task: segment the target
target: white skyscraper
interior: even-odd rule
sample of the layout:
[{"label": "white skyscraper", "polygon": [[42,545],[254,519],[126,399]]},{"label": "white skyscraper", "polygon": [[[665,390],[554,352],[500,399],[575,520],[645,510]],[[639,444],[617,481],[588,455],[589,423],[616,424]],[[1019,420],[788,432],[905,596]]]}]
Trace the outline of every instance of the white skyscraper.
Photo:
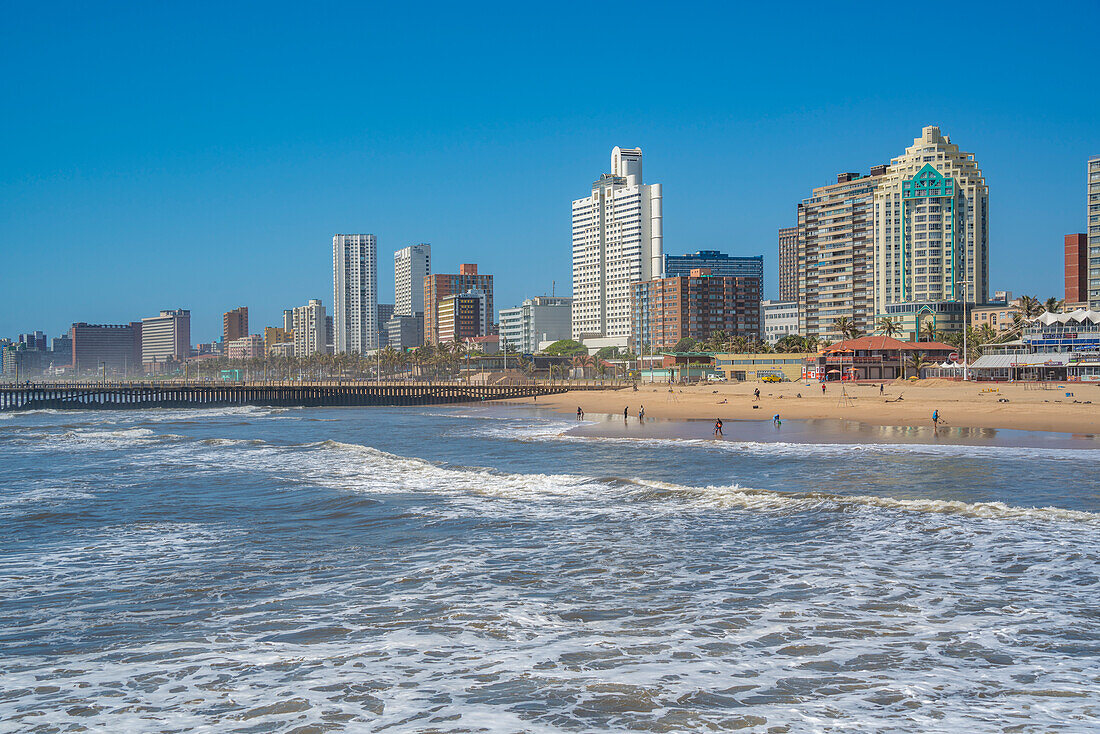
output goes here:
[{"label": "white skyscraper", "polygon": [[338,234],[333,237],[333,264],[334,286],[333,310],[334,328],[334,348],[337,353],[361,353],[378,348],[377,267],[377,249],[376,236],[369,234]]},{"label": "white skyscraper", "polygon": [[431,274],[431,246],[427,242],[400,249],[394,253],[395,293],[394,315],[409,316],[423,313],[424,303],[424,277]]},{"label": "white skyscraper", "polygon": [[642,152],[640,148],[626,149],[614,147],[611,157],[611,173],[602,175],[592,186],[592,195],[572,202],[573,299],[572,312],[572,335],[574,339],[599,338],[609,343],[627,347],[631,332],[631,284],[661,276],[663,272],[662,217],[662,190],[660,184],[646,185],[642,183]]},{"label": "white skyscraper", "polygon": [[326,343],[327,339],[326,314],[325,308],[319,299],[311,299],[307,305],[294,308],[292,312],[292,326],[294,333],[294,352],[296,357],[307,357],[314,354],[323,354],[327,353]]}]

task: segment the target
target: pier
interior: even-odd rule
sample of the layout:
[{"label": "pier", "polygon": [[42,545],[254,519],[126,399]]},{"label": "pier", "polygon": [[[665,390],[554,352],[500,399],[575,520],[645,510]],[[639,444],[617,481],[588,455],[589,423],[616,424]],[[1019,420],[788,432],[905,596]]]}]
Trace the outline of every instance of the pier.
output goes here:
[{"label": "pier", "polygon": [[346,406],[412,406],[478,402],[501,399],[519,399],[561,393],[578,388],[562,383],[537,383],[494,385],[479,385],[456,382],[430,383],[345,382],[335,381],[300,382],[299,381],[243,383],[151,382],[45,383],[0,386],[0,411],[48,409],[63,410],[173,408],[193,408],[235,406],[308,407]]}]

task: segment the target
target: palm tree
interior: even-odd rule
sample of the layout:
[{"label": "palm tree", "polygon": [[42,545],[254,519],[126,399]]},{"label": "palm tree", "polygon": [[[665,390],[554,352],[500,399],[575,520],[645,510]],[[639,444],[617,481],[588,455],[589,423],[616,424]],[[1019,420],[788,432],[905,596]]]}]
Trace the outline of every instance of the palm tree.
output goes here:
[{"label": "palm tree", "polygon": [[918,341],[935,342],[938,337],[938,332],[933,321],[931,320],[925,320],[920,326],[918,333]]},{"label": "palm tree", "polygon": [[1019,298],[1019,308],[1024,317],[1029,320],[1041,315],[1044,311],[1044,306],[1036,297],[1024,295]]},{"label": "palm tree", "polygon": [[1058,300],[1055,296],[1051,296],[1045,301],[1043,305],[1046,311],[1052,313],[1056,313],[1062,310],[1065,304],[1064,300]]},{"label": "palm tree", "polygon": [[924,360],[925,354],[921,352],[910,354],[910,356],[905,360],[906,368],[913,370],[917,378],[920,379],[920,370],[930,364]]},{"label": "palm tree", "polygon": [[891,317],[883,317],[879,319],[878,324],[879,330],[887,337],[894,337],[900,330],[900,325],[898,321]]},{"label": "palm tree", "polygon": [[858,330],[850,317],[842,316],[834,319],[832,323],[833,329],[841,334],[844,339],[855,338],[849,335]]}]

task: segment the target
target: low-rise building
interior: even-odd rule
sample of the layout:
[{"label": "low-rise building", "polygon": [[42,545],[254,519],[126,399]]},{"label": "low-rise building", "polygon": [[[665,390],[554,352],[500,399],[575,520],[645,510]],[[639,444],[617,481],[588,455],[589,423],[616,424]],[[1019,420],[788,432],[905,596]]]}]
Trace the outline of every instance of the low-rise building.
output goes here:
[{"label": "low-rise building", "polygon": [[968,368],[973,380],[1100,382],[1100,312],[1081,308],[1069,313],[1045,313],[1028,322],[1019,339],[1002,344],[986,346],[986,353]]},{"label": "low-rise building", "polygon": [[725,378],[731,381],[744,381],[761,380],[766,377],[773,376],[785,381],[797,381],[802,377],[803,365],[807,355],[803,353],[736,353],[732,354],[715,354],[716,367],[721,370]]},{"label": "low-rise building", "polygon": [[502,344],[506,344],[509,349],[524,353],[533,353],[537,351],[540,343],[569,339],[571,334],[572,297],[539,296],[524,301],[520,306],[499,310],[499,333]]},{"label": "low-rise building", "polygon": [[252,334],[226,343],[226,357],[231,360],[240,360],[247,359],[262,358],[265,354],[263,337],[257,334]]},{"label": "low-rise building", "polygon": [[1018,299],[1010,303],[976,306],[969,310],[971,326],[977,329],[987,325],[999,333],[1011,329],[1015,323],[1015,316],[1022,313]]},{"label": "low-rise building", "polygon": [[806,357],[802,376],[806,379],[822,381],[859,380],[890,380],[905,376],[909,369],[907,365],[914,355],[921,355],[928,368],[941,363],[957,361],[959,356],[953,345],[937,342],[917,342],[903,341],[882,335],[873,335],[834,343],[817,354]]},{"label": "low-rise building", "polygon": [[787,301],[764,300],[761,304],[763,323],[763,339],[766,343],[774,345],[785,336],[798,334],[799,321],[798,316],[798,304],[797,300]]}]

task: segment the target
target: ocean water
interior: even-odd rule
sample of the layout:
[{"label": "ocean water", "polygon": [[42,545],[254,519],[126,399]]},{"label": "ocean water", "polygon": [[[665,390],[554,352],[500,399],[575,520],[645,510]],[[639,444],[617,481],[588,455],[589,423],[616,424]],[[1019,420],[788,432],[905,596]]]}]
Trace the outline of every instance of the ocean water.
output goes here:
[{"label": "ocean water", "polygon": [[584,422],[516,408],[459,408],[57,412],[0,415],[0,731],[227,732],[420,731],[1075,732],[1100,731],[1100,445],[1095,439],[981,431],[873,429],[826,423],[726,423],[726,440],[712,441],[709,423],[626,423],[620,417]]}]

